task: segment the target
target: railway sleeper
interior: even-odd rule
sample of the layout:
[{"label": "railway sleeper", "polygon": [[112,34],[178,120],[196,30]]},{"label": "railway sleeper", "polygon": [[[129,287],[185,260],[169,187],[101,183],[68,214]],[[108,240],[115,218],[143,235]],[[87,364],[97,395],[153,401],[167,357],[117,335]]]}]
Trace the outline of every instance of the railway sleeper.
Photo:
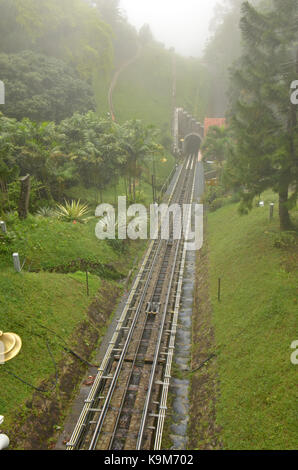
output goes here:
[{"label": "railway sleeper", "polygon": [[152,302],[148,302],[146,308],[146,313],[149,314],[158,314],[160,311],[160,307],[161,303],[160,302],[150,301]]}]

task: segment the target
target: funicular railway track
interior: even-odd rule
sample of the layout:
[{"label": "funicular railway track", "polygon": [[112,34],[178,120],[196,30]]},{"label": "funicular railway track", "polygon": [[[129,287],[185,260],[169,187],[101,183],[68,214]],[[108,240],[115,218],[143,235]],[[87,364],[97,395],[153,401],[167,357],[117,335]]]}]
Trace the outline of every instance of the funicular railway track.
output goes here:
[{"label": "funicular railway track", "polygon": [[[117,323],[117,327],[80,416],[71,438],[66,449],[99,450],[109,449],[116,450],[160,449],[163,427],[177,324],[185,256],[185,243],[183,239],[173,239],[173,220],[170,225],[170,236],[168,240],[158,239],[151,242],[120,318]],[[190,155],[182,165],[168,201],[180,205],[192,202],[194,189],[195,157]]]}]

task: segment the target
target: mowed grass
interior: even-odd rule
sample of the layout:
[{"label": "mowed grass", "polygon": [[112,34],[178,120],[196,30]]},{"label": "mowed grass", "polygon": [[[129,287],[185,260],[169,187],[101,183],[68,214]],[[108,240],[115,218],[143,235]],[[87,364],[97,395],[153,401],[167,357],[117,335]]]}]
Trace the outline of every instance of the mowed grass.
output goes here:
[{"label": "mowed grass", "polygon": [[116,117],[119,122],[123,122],[130,119],[141,119],[147,124],[153,124],[162,129],[164,125],[169,130],[171,121],[171,93],[172,87],[171,56],[166,50],[154,45],[143,48],[141,54],[140,58],[124,70],[119,77],[119,79],[114,91],[113,99]]},{"label": "mowed grass", "polygon": [[56,218],[41,218],[30,215],[26,220],[21,222],[15,217],[11,218],[11,216],[6,218],[8,230],[14,232],[15,238],[12,243],[8,247],[6,253],[0,253],[0,271],[12,265],[12,252],[19,252],[22,264],[25,260],[24,270],[42,269],[46,270],[70,263],[70,262],[79,258],[96,262],[112,264],[118,260],[118,255],[106,242],[98,240],[95,235],[95,227],[98,219],[92,220],[85,224],[77,223],[69,223],[60,221]]},{"label": "mowed grass", "polygon": [[[113,94],[113,102],[117,121],[121,123],[131,119],[141,119],[146,124],[153,124],[165,134],[170,136],[173,110],[173,52],[164,48],[162,44],[154,42],[142,47],[140,57],[120,74],[118,81]],[[176,78],[177,82],[176,97],[176,106],[183,107],[197,118],[201,120],[205,117],[208,82],[206,72],[198,59],[182,57],[176,54]],[[107,96],[108,88],[107,83],[103,82],[102,78],[98,78],[94,84],[98,113],[107,113]]]},{"label": "mowed grass", "polygon": [[32,389],[8,373],[12,373],[36,387],[40,386],[42,381],[51,377],[55,377],[55,367],[53,359],[58,362],[62,356],[64,342],[43,327],[49,328],[64,338],[68,346],[75,349],[75,338],[70,339],[77,325],[87,319],[86,311],[91,298],[100,290],[101,281],[97,276],[89,275],[90,298],[86,294],[86,288],[84,276],[76,274],[65,275],[45,273],[26,273],[16,274],[12,269],[0,273],[0,306],[1,310],[0,323],[0,329],[4,331],[12,331],[20,335],[22,339],[22,348],[20,354],[12,360],[0,366],[0,408],[1,414],[5,415],[5,428],[7,429],[13,421],[15,414],[21,410],[26,400],[32,396]]},{"label": "mowed grass", "polygon": [[[297,279],[297,245],[282,249],[274,248],[274,240],[278,235],[277,207],[275,210],[275,218],[273,223],[268,223],[269,209],[268,202],[275,198],[267,193],[265,208],[256,208],[247,216],[240,216],[237,211],[237,205],[227,205],[216,212],[208,214],[208,235],[210,255],[210,281],[218,355],[219,393],[217,408],[217,420],[222,429],[222,438],[225,449],[294,449],[298,446],[297,429],[297,367],[291,363],[290,358],[292,352],[291,343],[298,338],[297,323],[298,304]],[[217,284],[219,276],[222,281],[222,293],[221,302],[217,302]]]}]

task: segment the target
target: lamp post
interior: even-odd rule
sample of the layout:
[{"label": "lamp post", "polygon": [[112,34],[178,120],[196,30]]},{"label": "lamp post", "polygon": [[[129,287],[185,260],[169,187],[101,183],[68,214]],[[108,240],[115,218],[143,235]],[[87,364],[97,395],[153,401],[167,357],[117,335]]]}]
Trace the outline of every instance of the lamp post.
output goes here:
[{"label": "lamp post", "polygon": [[152,154],[152,187],[153,203],[155,203],[156,195],[156,168],[154,154]]},{"label": "lamp post", "polygon": [[2,365],[15,357],[20,351],[22,346],[22,342],[20,337],[17,334],[13,333],[4,333],[0,330],[0,364],[3,364]]}]

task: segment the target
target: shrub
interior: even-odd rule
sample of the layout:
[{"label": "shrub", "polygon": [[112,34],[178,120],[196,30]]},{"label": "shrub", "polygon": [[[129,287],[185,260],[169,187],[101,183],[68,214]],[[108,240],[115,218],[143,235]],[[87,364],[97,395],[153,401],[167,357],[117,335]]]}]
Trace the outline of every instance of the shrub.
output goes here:
[{"label": "shrub", "polygon": [[73,200],[70,202],[65,201],[65,205],[57,204],[58,210],[56,210],[56,214],[60,220],[68,222],[75,221],[82,223],[85,223],[88,219],[87,215],[89,211],[88,205],[84,204],[81,204],[80,200],[76,201]]},{"label": "shrub", "polygon": [[274,247],[284,249],[297,246],[298,244],[298,237],[296,232],[292,231],[285,231],[277,234],[275,239],[274,242]]},{"label": "shrub", "polygon": [[38,217],[42,217],[47,218],[56,216],[56,212],[53,208],[49,206],[46,206],[39,209],[36,214]]},{"label": "shrub", "polygon": [[209,186],[204,195],[204,201],[206,204],[210,204],[216,199],[221,198],[224,194],[224,188],[220,185],[216,185],[218,186]]},{"label": "shrub", "polygon": [[114,239],[107,239],[107,243],[110,245],[113,250],[119,253],[125,253],[127,249],[126,244],[126,240]]},{"label": "shrub", "polygon": [[7,253],[11,251],[11,246],[10,246],[14,241],[16,237],[15,233],[13,232],[9,232],[5,233],[0,230],[0,253]]},{"label": "shrub", "polygon": [[209,206],[209,209],[212,213],[213,212],[224,206],[227,202],[227,199],[225,198],[217,198],[216,200],[215,198]]},{"label": "shrub", "polygon": [[241,194],[238,192],[233,192],[231,196],[231,200],[230,198],[231,203],[239,203],[241,200]]}]

